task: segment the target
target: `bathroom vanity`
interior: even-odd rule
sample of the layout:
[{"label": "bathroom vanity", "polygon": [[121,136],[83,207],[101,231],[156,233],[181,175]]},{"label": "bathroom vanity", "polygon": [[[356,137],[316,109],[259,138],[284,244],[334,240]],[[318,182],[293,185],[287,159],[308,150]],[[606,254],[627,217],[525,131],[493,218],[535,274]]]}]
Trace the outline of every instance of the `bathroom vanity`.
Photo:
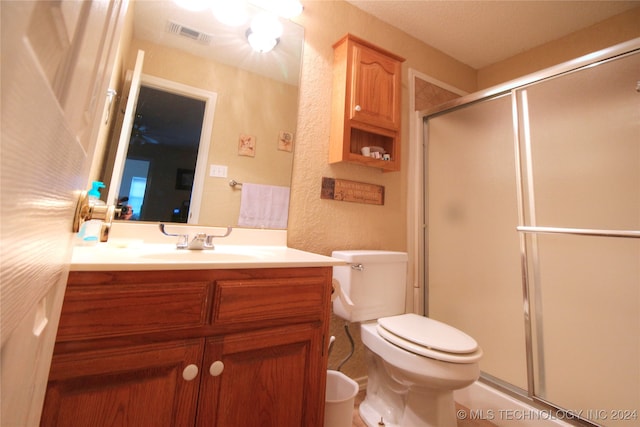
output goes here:
[{"label": "bathroom vanity", "polygon": [[[286,248],[261,247],[259,253],[236,247],[235,252],[221,247],[219,252],[191,251],[173,252],[165,246],[151,250],[144,249],[129,250],[81,248],[85,253],[74,257],[60,320],[41,425],[221,426],[321,426],[323,421],[332,271],[335,259]],[[111,261],[89,262],[92,250],[114,252]]]}]

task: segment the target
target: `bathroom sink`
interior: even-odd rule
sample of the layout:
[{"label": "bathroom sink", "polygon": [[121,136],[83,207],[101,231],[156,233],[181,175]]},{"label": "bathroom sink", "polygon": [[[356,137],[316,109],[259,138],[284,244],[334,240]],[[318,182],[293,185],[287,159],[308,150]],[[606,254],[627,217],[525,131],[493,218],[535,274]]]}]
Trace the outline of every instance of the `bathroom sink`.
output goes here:
[{"label": "bathroom sink", "polygon": [[[186,251],[174,254],[163,253],[157,254],[148,254],[140,256],[143,258],[156,260],[173,261],[188,261],[182,258],[190,258],[187,260],[191,262],[198,261],[206,261],[210,262],[215,261],[219,262],[223,261],[246,260],[255,259],[255,257],[251,255],[220,253],[203,253],[203,251],[188,253]],[[184,253],[186,255],[180,255],[180,253]]]},{"label": "bathroom sink", "polygon": [[169,261],[184,261],[186,258],[193,261],[201,261],[206,262],[217,261],[219,262],[227,260],[231,261],[236,260],[250,260],[272,258],[275,256],[275,251],[262,248],[258,248],[246,246],[227,246],[217,245],[213,250],[195,250],[175,249],[171,251],[166,251],[142,254],[141,257],[145,258]]}]

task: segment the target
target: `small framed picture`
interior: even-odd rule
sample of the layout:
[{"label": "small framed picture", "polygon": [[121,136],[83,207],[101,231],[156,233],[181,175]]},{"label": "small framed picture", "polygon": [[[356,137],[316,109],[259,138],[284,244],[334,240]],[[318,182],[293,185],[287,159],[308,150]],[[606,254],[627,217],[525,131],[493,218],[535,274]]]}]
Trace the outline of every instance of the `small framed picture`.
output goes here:
[{"label": "small framed picture", "polygon": [[280,131],[279,133],[278,146],[278,150],[292,152],[293,148],[294,140],[294,136],[292,132],[284,131]]},{"label": "small framed picture", "polygon": [[246,156],[255,157],[256,137],[251,135],[240,134],[238,146],[238,155],[242,156]]},{"label": "small framed picture", "polygon": [[177,169],[176,182],[176,189],[181,190],[191,190],[193,185],[194,175],[194,169],[181,169]]}]

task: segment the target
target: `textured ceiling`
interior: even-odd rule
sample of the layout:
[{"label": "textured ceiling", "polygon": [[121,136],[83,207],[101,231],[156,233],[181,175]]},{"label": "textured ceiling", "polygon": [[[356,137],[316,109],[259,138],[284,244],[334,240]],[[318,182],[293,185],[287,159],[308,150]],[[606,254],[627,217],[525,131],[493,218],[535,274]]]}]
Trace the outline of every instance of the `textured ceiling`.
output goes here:
[{"label": "textured ceiling", "polygon": [[559,38],[635,7],[640,7],[640,1],[504,1],[486,0],[464,1],[434,0],[346,0],[351,4],[400,29],[431,46],[474,68],[479,69],[545,43]]}]

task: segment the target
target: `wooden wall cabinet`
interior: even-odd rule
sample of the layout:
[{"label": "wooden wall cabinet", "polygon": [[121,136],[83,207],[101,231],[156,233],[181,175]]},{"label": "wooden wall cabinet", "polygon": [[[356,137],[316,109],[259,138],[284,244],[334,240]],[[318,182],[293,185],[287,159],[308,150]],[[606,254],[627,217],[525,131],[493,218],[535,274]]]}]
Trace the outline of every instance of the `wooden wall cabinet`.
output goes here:
[{"label": "wooden wall cabinet", "polygon": [[190,426],[225,427],[248,426],[296,427],[319,426],[323,425],[331,283],[331,267],[145,272],[71,272],[68,282],[41,421],[41,426]]},{"label": "wooden wall cabinet", "polygon": [[[401,67],[404,59],[355,36],[348,34],[333,45],[334,51],[332,107],[329,163],[350,162],[379,168],[385,171],[400,171],[401,95]],[[380,147],[391,156],[390,161],[363,156],[361,152],[362,147]]]}]

